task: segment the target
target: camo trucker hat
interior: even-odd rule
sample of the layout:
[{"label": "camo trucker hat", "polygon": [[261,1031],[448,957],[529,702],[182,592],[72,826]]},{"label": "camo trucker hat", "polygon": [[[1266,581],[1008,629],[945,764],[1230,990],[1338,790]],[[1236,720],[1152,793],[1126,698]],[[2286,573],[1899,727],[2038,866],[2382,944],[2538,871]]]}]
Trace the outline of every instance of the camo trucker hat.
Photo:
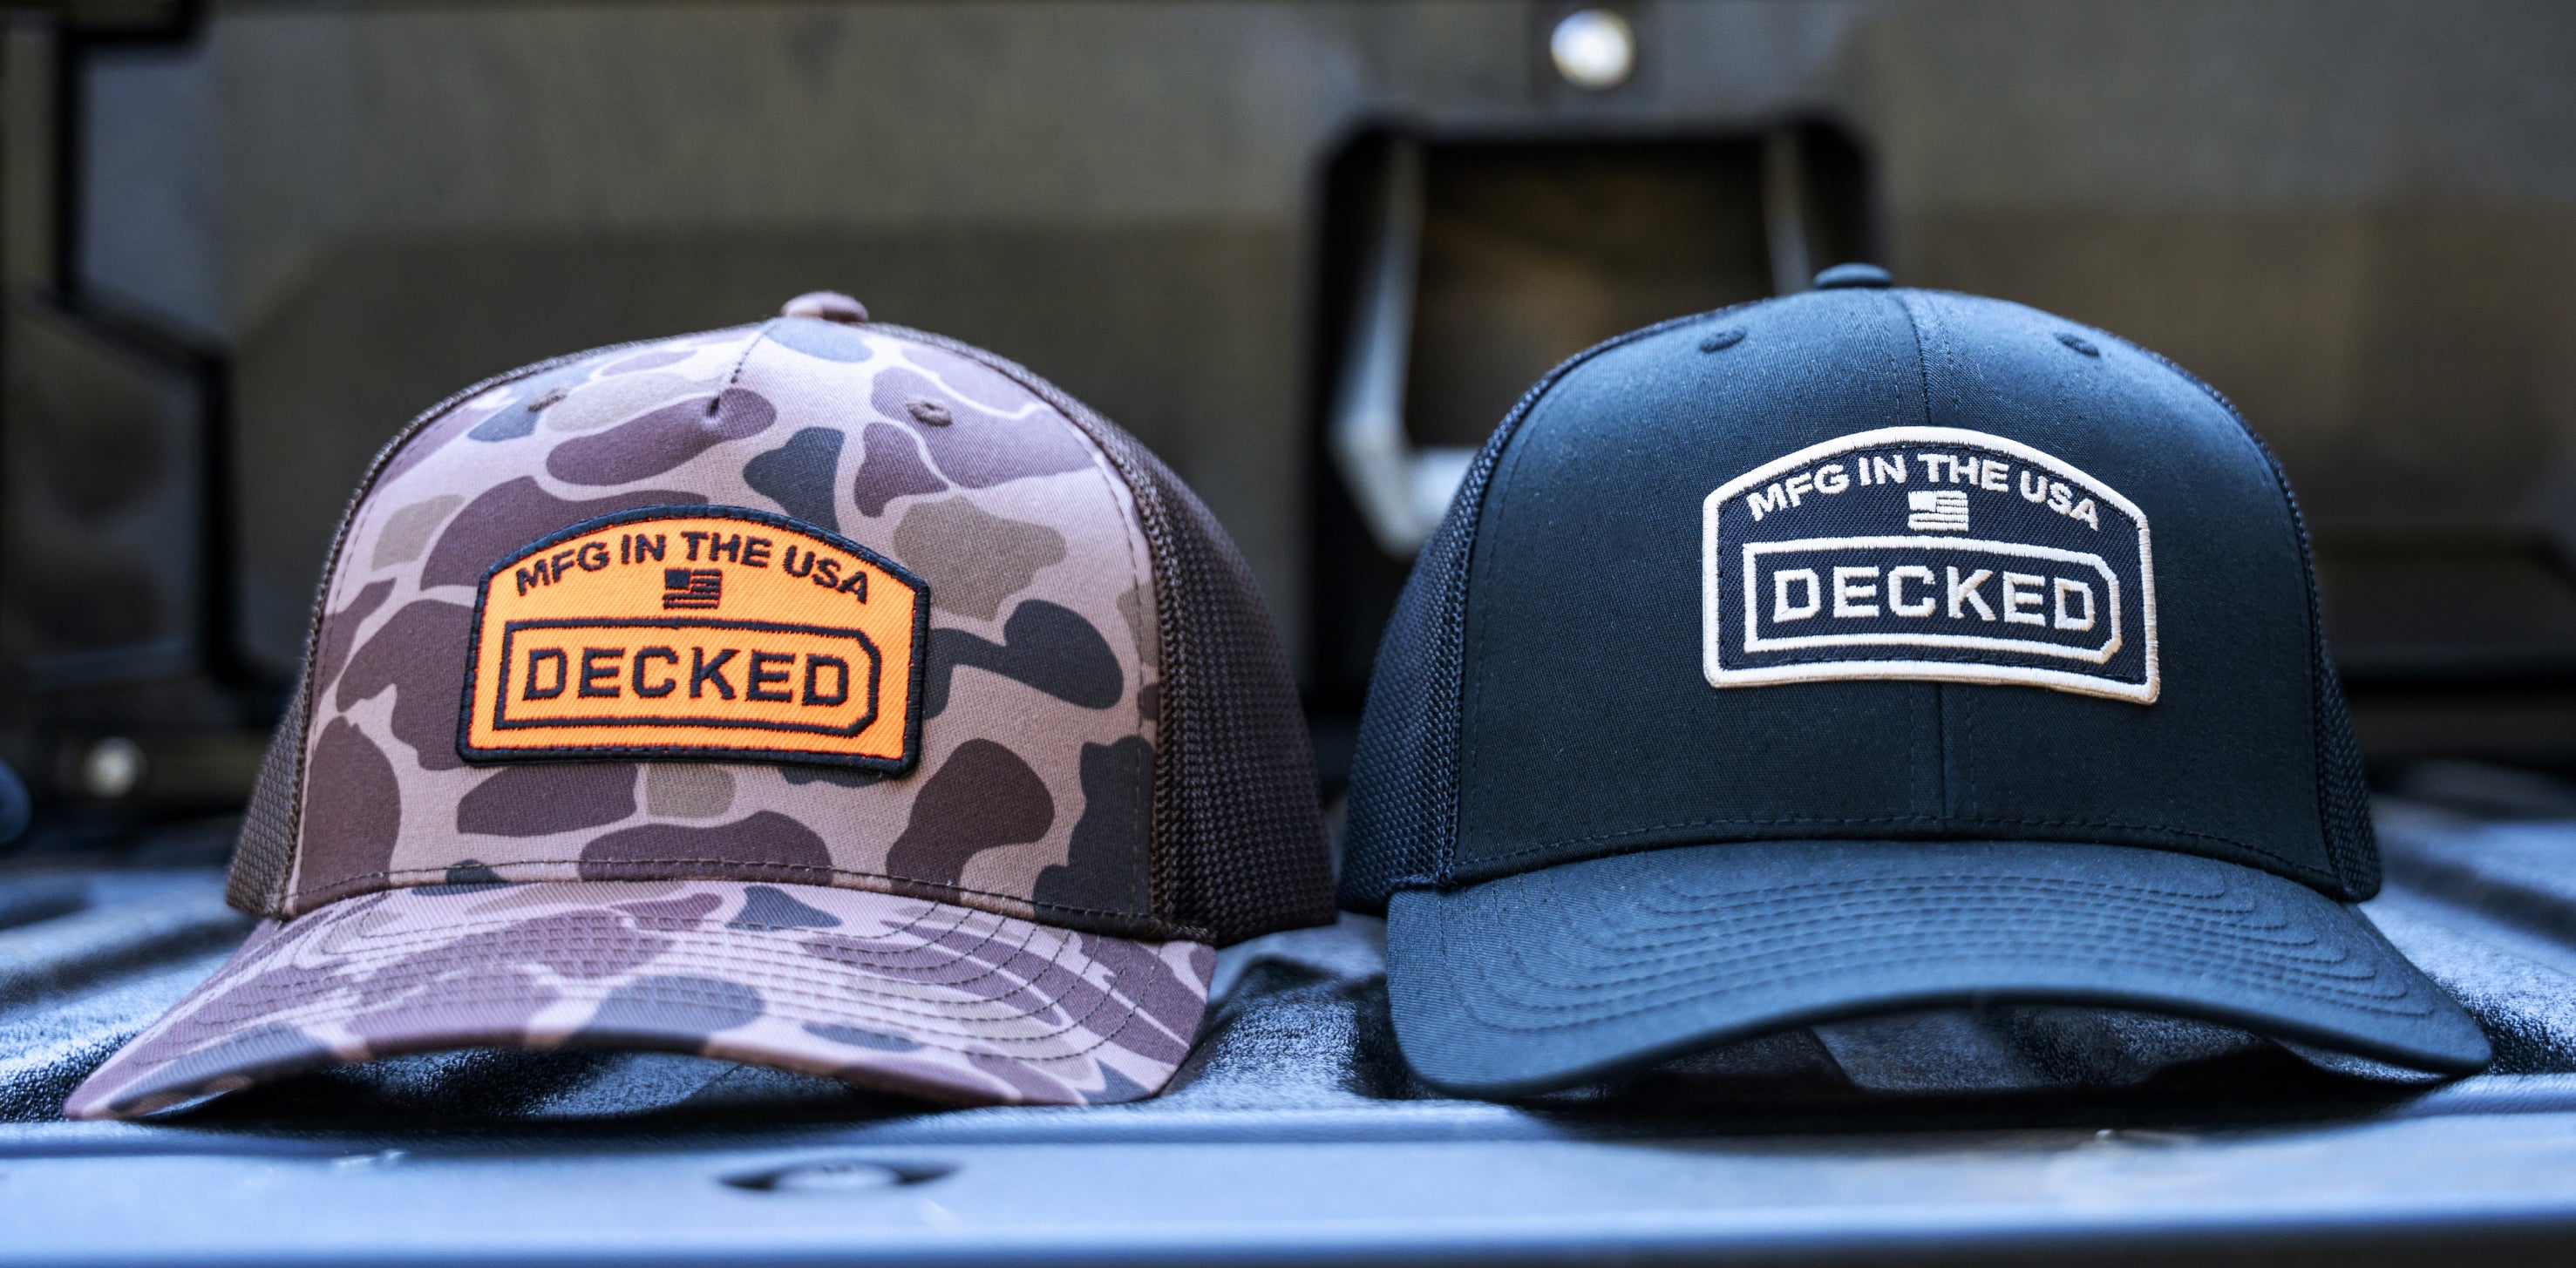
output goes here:
[{"label": "camo trucker hat", "polygon": [[2470,1072],[2490,1057],[2479,1027],[2352,908],[2380,884],[2362,766],[2322,633],[2306,535],[2282,471],[2225,399],[2174,365],[2114,336],[2004,301],[1892,287],[1880,269],[1846,265],[1809,292],[1647,328],[1582,353],[1533,388],[1485,446],[1410,578],[1380,652],[1355,756],[1342,903],[1387,914],[1392,1015],[1402,1051],[1430,1083],[1481,1096],[1539,1093],[1761,1032],[1896,1009],[1988,1002],[2062,1002],[2186,1015],[2429,1071]]},{"label": "camo trucker hat", "polygon": [[260,776],[230,875],[229,901],[263,919],[236,957],[75,1090],[71,1116],[122,1117],[315,1067],[433,1050],[597,1045],[703,1054],[959,1103],[1103,1103],[1153,1094],[1180,1064],[1203,1012],[1216,946],[1333,917],[1310,746],[1277,635],[1242,560],[1202,504],[1134,439],[1023,368],[952,340],[869,321],[848,297],[817,293],[762,324],[578,353],[477,384],[425,413],[381,452],[331,549],[302,678]]}]

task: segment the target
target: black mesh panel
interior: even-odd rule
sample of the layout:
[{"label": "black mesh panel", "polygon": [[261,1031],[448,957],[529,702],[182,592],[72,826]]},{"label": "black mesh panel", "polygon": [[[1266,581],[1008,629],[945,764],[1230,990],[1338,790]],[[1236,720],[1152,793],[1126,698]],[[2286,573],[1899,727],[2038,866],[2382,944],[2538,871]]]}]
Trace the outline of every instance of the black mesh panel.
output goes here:
[{"label": "black mesh panel", "polygon": [[1397,889],[1448,883],[1454,853],[1457,812],[1461,675],[1470,565],[1481,506],[1500,456],[1538,400],[1567,372],[1607,350],[1675,328],[1721,317],[1742,305],[1656,324],[1601,343],[1561,363],[1528,390],[1490,437],[1469,469],[1439,527],[1425,545],[1390,618],[1375,661],[1353,759],[1348,830],[1339,901],[1350,910],[1379,914]]},{"label": "black mesh panel", "polygon": [[1441,883],[1448,872],[1455,832],[1460,714],[1459,693],[1469,559],[1480,502],[1502,434],[1500,430],[1472,466],[1437,530],[1425,545],[1398,599],[1378,648],[1351,766],[1347,837],[1340,891],[1340,905],[1356,911],[1382,913],[1391,894],[1403,888]]},{"label": "black mesh panel", "polygon": [[2198,388],[2228,412],[2261,454],[2289,510],[2302,566],[2311,635],[2312,715],[2319,815],[2324,839],[2346,901],[2361,901],[2377,895],[2383,875],[2370,812],[2366,771],[2339,678],[2323,631],[2311,541],[2294,493],[2275,455],[2224,394],[2163,356],[2140,347],[2141,351]]}]

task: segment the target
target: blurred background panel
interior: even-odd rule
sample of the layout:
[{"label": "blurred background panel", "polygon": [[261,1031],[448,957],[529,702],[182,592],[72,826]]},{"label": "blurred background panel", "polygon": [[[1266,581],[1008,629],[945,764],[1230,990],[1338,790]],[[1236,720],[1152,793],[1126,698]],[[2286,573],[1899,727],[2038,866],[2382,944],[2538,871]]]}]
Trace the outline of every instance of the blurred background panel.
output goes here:
[{"label": "blurred background panel", "polygon": [[[10,29],[2,218],[9,242],[5,647],[5,746],[64,797],[92,796],[101,740],[127,737],[213,793],[295,664],[332,525],[371,454],[415,412],[478,378],[575,347],[761,319],[800,290],[847,289],[882,319],[940,330],[1022,360],[1140,435],[1197,487],[1243,547],[1292,640],[1332,777],[1407,550],[1461,459],[1538,372],[1597,338],[1662,317],[1793,289],[1825,264],[1874,259],[1908,283],[1998,294],[2123,333],[2190,366],[2236,400],[2292,473],[2320,545],[2330,624],[2374,758],[2450,754],[2576,767],[2576,54],[2576,9],[2529,2],[1885,3],[1647,0],[1604,7],[1492,0],[1105,3],[126,3],[18,12]],[[108,561],[150,523],[162,564]],[[47,570],[72,532],[99,562]]]}]

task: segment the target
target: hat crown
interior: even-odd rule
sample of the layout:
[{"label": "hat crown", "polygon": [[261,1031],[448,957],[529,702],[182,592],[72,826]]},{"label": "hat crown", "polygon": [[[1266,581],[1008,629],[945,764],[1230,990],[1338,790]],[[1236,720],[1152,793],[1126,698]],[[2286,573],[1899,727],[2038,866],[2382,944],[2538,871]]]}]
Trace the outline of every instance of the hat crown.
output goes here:
[{"label": "hat crown", "polygon": [[[1213,523],[1135,442],[1019,367],[942,339],[831,313],[605,349],[527,367],[434,408],[385,451],[352,508],[327,573],[306,675],[235,865],[234,901],[279,918],[375,890],[472,880],[777,881],[897,892],[1098,932],[1221,939],[1316,917],[1327,886],[1317,824],[1272,815],[1257,840],[1225,824],[1191,824],[1165,794],[1177,697],[1165,655],[1208,627],[1205,576],[1164,584],[1187,551],[1233,557]],[[1286,862],[1231,889],[1230,916],[1192,909],[1196,872],[1236,851]],[[1274,639],[1214,668],[1252,678],[1257,710],[1293,710]],[[1261,765],[1265,784],[1312,778],[1285,748]]]},{"label": "hat crown", "polygon": [[[2154,354],[2070,322],[2006,302],[1920,290],[1838,288],[1640,330],[1561,366],[1495,434],[1409,584],[1387,636],[1355,759],[1344,904],[1371,909],[1398,889],[1468,883],[1591,857],[1713,842],[1795,839],[2043,840],[2151,846],[2262,868],[2342,899],[2366,897],[2378,883],[2356,747],[2323,646],[2304,531],[2278,466],[2222,398]],[[1719,327],[1743,336],[1702,350]]]}]

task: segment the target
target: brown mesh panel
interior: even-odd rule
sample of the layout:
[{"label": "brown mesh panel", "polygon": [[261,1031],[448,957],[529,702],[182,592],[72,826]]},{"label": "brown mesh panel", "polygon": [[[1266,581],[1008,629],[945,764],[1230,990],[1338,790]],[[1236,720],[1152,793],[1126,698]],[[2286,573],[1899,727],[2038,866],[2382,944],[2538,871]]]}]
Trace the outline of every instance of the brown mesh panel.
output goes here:
[{"label": "brown mesh panel", "polygon": [[297,821],[296,807],[306,716],[306,671],[299,671],[287,706],[267,746],[246,810],[239,840],[228,873],[225,897],[229,906],[256,915],[270,915],[280,906],[292,871]]},{"label": "brown mesh panel", "polygon": [[1335,909],[1311,746],[1283,649],[1249,570],[1217,521],[1167,467],[1128,434],[1019,365],[941,336],[891,326],[882,328],[971,358],[1011,377],[1061,410],[1100,446],[1130,488],[1152,554],[1162,655],[1153,836],[1153,901],[1174,934],[1225,946],[1267,932],[1331,922]]},{"label": "brown mesh panel", "polygon": [[1311,746],[1284,651],[1248,568],[1209,512],[1159,461],[1144,453],[1141,464],[1171,514],[1170,541],[1157,552],[1157,584],[1165,609],[1161,735],[1173,776],[1171,798],[1158,797],[1154,895],[1176,925],[1209,929],[1220,946],[1271,931],[1330,922],[1335,909]]}]

